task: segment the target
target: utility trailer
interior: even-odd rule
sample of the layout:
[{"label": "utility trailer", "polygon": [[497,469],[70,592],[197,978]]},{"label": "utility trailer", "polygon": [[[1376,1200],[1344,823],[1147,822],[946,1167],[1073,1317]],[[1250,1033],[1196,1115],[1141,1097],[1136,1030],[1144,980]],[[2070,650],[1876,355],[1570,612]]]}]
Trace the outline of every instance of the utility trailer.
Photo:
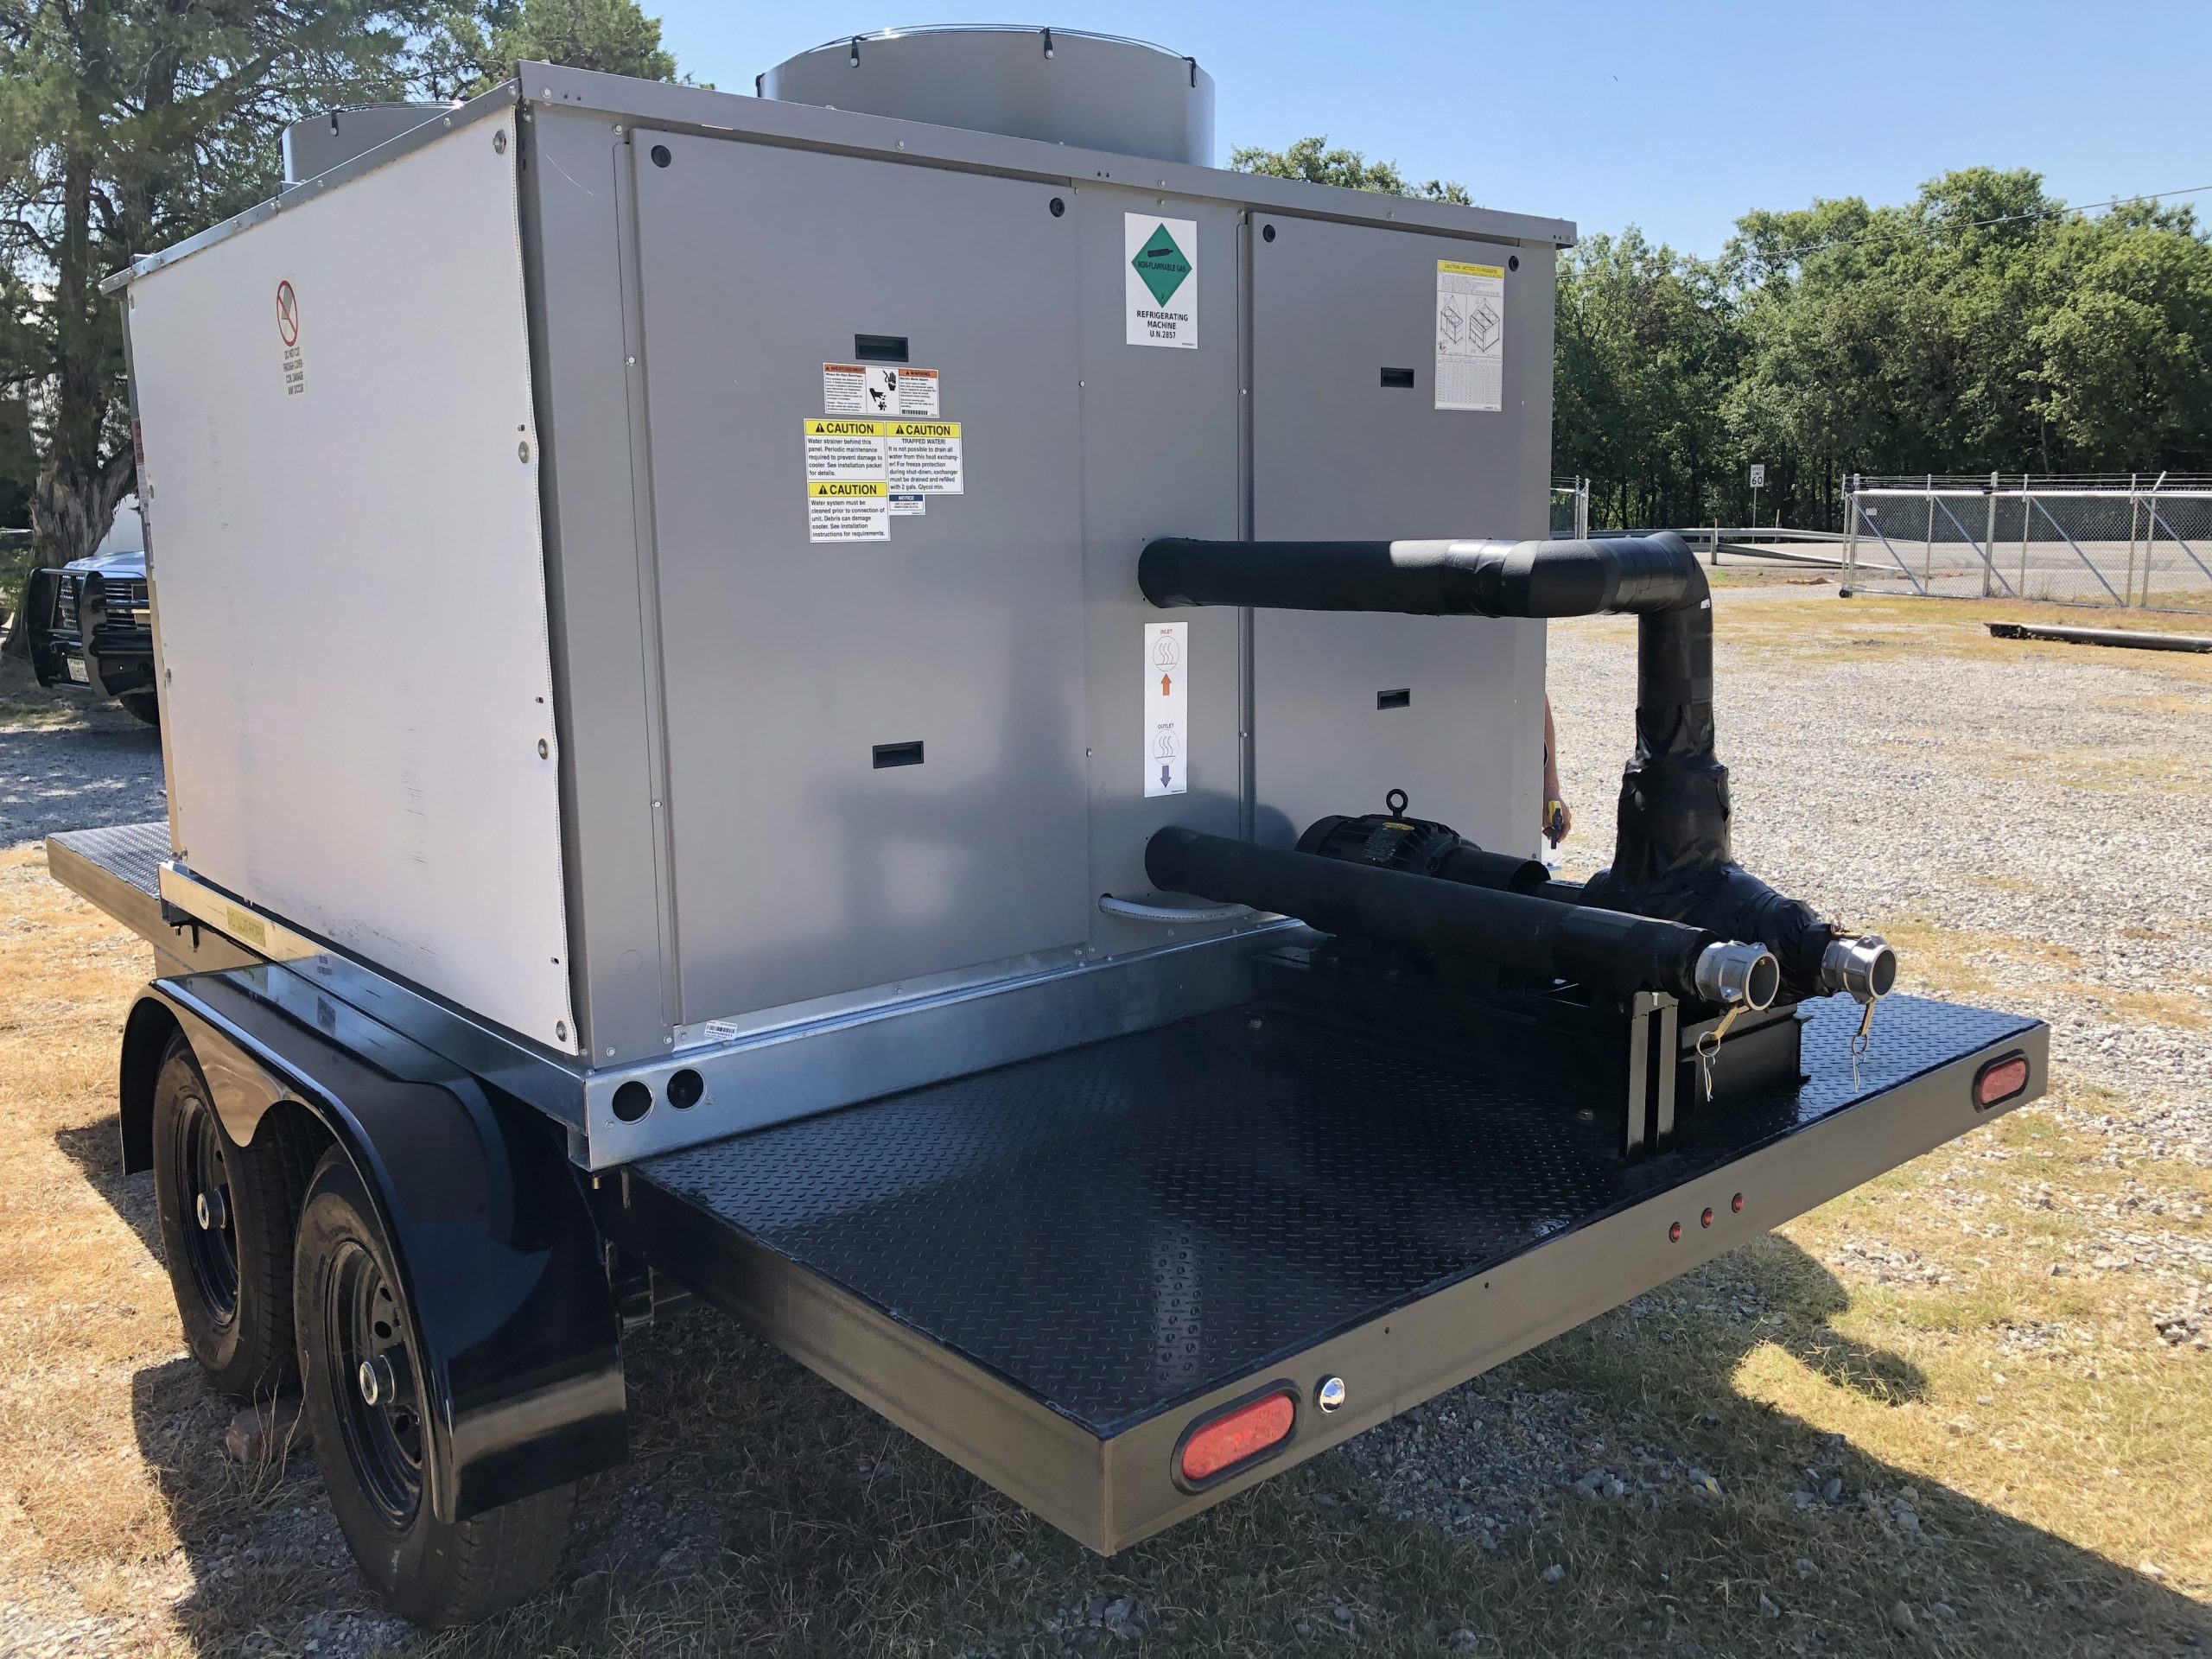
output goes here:
[{"label": "utility trailer", "polygon": [[[125,1022],[118,1093],[125,1167],[150,1171],[187,1343],[218,1389],[247,1399],[298,1388],[337,1515],[366,1577],[411,1618],[466,1620],[531,1593],[558,1560],[577,1481],[626,1457],[623,1332],[703,1298],[1094,1549],[1120,1550],[2042,1092],[2049,1033],[2033,1020],[1889,995],[1897,958],[1737,867],[1712,721],[1710,598],[1678,538],[1546,543],[1554,260],[1567,224],[1211,170],[1211,82],[1190,59],[1068,31],[985,29],[870,35],[800,55],[747,98],[524,64],[518,79],[384,141],[123,275],[149,536],[170,821],[53,836],[53,874],[153,943],[158,971]],[[1545,618],[1610,610],[1639,617],[1637,727],[1610,870],[1575,885],[1536,864]]]}]

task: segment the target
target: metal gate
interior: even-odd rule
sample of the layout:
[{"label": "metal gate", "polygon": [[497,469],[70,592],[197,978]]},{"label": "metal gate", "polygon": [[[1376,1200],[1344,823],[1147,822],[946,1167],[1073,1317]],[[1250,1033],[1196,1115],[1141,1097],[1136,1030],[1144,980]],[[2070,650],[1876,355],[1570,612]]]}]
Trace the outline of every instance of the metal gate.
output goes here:
[{"label": "metal gate", "polygon": [[1846,586],[1928,595],[1992,597],[2183,611],[2212,611],[2212,478],[2034,479],[1992,474],[1986,480],[1928,476],[1917,480],[1853,479],[1847,493],[1844,556]]}]

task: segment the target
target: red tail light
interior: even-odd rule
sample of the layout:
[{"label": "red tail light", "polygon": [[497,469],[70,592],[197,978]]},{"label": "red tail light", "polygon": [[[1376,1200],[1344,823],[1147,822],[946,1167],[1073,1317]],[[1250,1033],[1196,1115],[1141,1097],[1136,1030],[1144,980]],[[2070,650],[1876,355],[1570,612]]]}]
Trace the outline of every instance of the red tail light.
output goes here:
[{"label": "red tail light", "polygon": [[1295,1419],[1295,1401],[1288,1391],[1274,1391],[1234,1408],[1188,1431],[1178,1453],[1177,1470],[1184,1484],[1192,1486],[1203,1485],[1276,1448],[1289,1438]]},{"label": "red tail light", "polygon": [[2026,1090],[2030,1077],[2030,1065],[2025,1055],[2014,1054],[1986,1064],[1976,1074],[1974,1085],[1974,1099],[1977,1109],[1986,1109],[2018,1096]]}]

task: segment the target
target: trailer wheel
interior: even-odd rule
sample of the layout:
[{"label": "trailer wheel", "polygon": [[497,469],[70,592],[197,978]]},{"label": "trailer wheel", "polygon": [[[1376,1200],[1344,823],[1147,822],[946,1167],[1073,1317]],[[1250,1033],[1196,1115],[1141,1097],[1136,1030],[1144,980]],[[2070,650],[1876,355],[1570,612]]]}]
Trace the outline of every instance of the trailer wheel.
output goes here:
[{"label": "trailer wheel", "polygon": [[458,1522],[441,1521],[429,1503],[422,1363],[396,1257],[359,1175],[341,1149],[333,1147],[315,1170],[302,1220],[294,1277],[303,1408],[326,1488],[352,1552],[365,1574],[396,1612],[426,1626],[467,1623],[512,1605],[543,1587],[556,1567],[568,1536],[576,1492],[574,1482]]},{"label": "trailer wheel", "polygon": [[157,1219],[187,1345],[217,1392],[238,1399],[264,1398],[289,1389],[295,1375],[292,1286],[293,1229],[307,1181],[306,1149],[280,1123],[271,1122],[250,1147],[236,1146],[222,1125],[188,1042],[173,1038],[158,1071],[153,1095],[151,1132]]}]

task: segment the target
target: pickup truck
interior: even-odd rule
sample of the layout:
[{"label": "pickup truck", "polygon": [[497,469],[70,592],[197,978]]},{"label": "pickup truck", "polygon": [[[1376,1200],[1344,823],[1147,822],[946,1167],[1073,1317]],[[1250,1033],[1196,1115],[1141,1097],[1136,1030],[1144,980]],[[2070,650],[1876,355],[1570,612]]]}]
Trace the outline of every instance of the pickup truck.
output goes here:
[{"label": "pickup truck", "polygon": [[94,696],[113,698],[149,726],[160,722],[146,556],[142,548],[100,551],[63,566],[35,571],[27,588],[22,614],[34,672],[42,685],[81,687]]}]

